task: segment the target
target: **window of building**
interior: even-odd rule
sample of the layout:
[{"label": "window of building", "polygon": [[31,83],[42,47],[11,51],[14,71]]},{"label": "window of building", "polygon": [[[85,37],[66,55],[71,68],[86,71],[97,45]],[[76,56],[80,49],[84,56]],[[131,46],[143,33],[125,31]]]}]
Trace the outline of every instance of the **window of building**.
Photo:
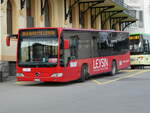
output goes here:
[{"label": "window of building", "polygon": [[26,2],[27,12],[27,27],[34,27],[34,17],[32,15],[32,7],[31,9],[32,5],[31,0],[27,0]]},{"label": "window of building", "polygon": [[50,23],[50,7],[49,3],[46,3],[45,10],[45,18],[44,16],[45,20],[45,27],[50,27],[51,26]]},{"label": "window of building", "polygon": [[12,34],[12,5],[10,1],[11,0],[8,0],[7,5],[7,34]]},{"label": "window of building", "polygon": [[139,27],[142,28],[143,28],[144,23],[143,18],[143,11],[139,11]]}]

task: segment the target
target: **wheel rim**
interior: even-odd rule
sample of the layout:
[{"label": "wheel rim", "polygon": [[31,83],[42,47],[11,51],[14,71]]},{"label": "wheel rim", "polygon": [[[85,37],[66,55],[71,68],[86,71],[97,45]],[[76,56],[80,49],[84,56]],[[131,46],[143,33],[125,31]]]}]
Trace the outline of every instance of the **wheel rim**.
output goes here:
[{"label": "wheel rim", "polygon": [[116,67],[115,63],[113,63],[112,70],[112,71],[113,76],[116,72]]},{"label": "wheel rim", "polygon": [[88,67],[84,65],[82,68],[81,77],[80,79],[82,82],[85,81],[88,73],[87,70],[88,72]]},{"label": "wheel rim", "polygon": [[85,77],[87,72],[87,67],[84,67],[83,73]]},{"label": "wheel rim", "polygon": [[82,72],[83,75],[82,76],[85,81],[86,76],[86,72],[87,74],[86,69],[87,71],[86,66],[84,66],[83,69],[83,74]]}]

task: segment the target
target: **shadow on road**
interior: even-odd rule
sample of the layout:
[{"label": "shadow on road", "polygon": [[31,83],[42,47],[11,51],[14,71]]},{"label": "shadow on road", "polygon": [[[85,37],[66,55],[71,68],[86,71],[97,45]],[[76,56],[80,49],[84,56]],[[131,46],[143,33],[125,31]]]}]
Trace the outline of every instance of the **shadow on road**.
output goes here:
[{"label": "shadow on road", "polygon": [[39,83],[35,82],[30,83],[32,82],[29,83],[29,82],[22,83],[21,81],[19,84],[16,85],[26,86],[30,86],[39,87],[61,87],[71,85],[79,84],[79,82],[77,81],[73,81],[69,82],[63,82],[65,83],[57,82],[37,82]]},{"label": "shadow on road", "polygon": [[22,82],[18,82],[20,83],[16,85],[27,86],[42,87],[60,87],[74,85],[79,85],[83,84],[92,80],[105,78],[106,79],[111,79],[112,77],[115,78],[119,76],[119,74],[122,74],[126,72],[118,72],[115,76],[111,76],[111,75],[107,73],[95,75],[88,78],[89,79],[83,82],[80,82],[77,80],[74,81],[61,83],[62,82],[24,82],[26,83]]},{"label": "shadow on road", "polygon": [[106,78],[116,78],[121,74],[127,73],[125,72],[120,72],[120,71],[115,74],[117,75],[112,76],[108,73],[105,73],[96,75],[89,77],[89,80],[101,79]]}]

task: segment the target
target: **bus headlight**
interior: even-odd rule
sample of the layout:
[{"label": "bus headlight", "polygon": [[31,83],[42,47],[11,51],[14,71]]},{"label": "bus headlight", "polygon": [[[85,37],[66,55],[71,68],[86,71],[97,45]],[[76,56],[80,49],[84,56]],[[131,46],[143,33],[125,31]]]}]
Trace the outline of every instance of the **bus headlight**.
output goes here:
[{"label": "bus headlight", "polygon": [[50,76],[52,77],[62,77],[63,75],[63,73],[55,73]]},{"label": "bus headlight", "polygon": [[22,73],[17,73],[16,76],[19,77],[24,77],[24,74]]}]

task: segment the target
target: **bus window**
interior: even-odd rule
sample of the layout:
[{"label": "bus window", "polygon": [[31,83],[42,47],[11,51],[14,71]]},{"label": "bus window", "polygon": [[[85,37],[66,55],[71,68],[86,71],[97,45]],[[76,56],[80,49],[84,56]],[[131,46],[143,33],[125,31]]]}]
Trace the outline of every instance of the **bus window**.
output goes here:
[{"label": "bus window", "polygon": [[99,50],[100,48],[99,55],[102,56],[108,56],[106,55],[110,54],[110,50],[109,46],[110,42],[109,37],[109,33],[107,32],[99,32],[98,46]]},{"label": "bus window", "polygon": [[[136,54],[144,52],[144,41],[142,37],[138,38],[134,38],[134,36],[131,37],[133,38],[129,38],[130,40],[130,49],[131,53]],[[135,37],[137,37],[136,35]]]},{"label": "bus window", "polygon": [[64,53],[65,49],[64,51],[64,39],[63,34],[60,39],[60,66],[64,67],[65,66]]},{"label": "bus window", "polygon": [[70,41],[70,45],[71,55],[71,59],[78,59],[78,50],[79,40],[78,36],[72,36]]},{"label": "bus window", "polygon": [[[78,36],[74,34],[70,31],[63,31],[61,39],[61,45],[60,56],[61,60],[60,58],[61,62],[61,66],[68,66],[68,64],[70,61],[70,60],[74,59],[78,59],[78,48],[79,40]],[[64,42],[65,38],[67,40],[69,40],[69,49],[64,49]]]},{"label": "bus window", "polygon": [[100,54],[100,49],[101,45],[100,47],[100,41],[99,41],[97,36],[93,36],[92,39],[91,43],[92,51],[92,57],[99,57],[100,56],[99,52]]},{"label": "bus window", "polygon": [[144,49],[145,53],[149,53],[150,51],[150,47],[149,40],[145,40],[144,43]]},{"label": "bus window", "polygon": [[[57,65],[58,49],[58,39],[56,34],[50,34],[51,32],[44,30],[40,30],[38,31],[22,31],[21,33],[19,47],[18,53],[19,52],[18,58],[19,56],[18,62],[19,60],[19,66],[34,66],[38,67],[45,66],[55,66]],[[49,35],[46,34],[46,35],[43,33],[49,33]],[[37,33],[38,35],[35,34]]]}]

